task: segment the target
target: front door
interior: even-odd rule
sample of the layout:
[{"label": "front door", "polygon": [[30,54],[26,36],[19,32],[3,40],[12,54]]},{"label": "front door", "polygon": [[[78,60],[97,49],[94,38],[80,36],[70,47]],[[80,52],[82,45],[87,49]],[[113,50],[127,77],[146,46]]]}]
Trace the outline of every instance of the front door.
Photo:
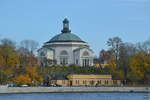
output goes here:
[{"label": "front door", "polygon": [[72,86],[72,81],[70,81],[70,86]]}]

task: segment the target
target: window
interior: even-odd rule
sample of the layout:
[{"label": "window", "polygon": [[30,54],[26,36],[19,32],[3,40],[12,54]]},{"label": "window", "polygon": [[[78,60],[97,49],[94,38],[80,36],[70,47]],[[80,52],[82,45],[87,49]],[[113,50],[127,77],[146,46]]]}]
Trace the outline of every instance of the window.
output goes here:
[{"label": "window", "polygon": [[62,84],[65,84],[65,80],[62,80]]},{"label": "window", "polygon": [[60,55],[60,64],[68,64],[68,55],[67,50],[66,52],[65,50],[61,52]]},{"label": "window", "polygon": [[105,80],[105,85],[108,85],[108,80]]},{"label": "window", "polygon": [[79,85],[79,80],[76,80],[76,84]]},{"label": "window", "polygon": [[94,85],[94,81],[93,80],[89,82],[91,83],[89,84]]},{"label": "window", "polygon": [[83,59],[82,62],[83,64],[81,65],[85,66],[89,66],[90,64],[89,59]]},{"label": "window", "polygon": [[68,55],[67,50],[66,52],[65,50],[61,52],[61,55],[65,55],[64,56]]},{"label": "window", "polygon": [[100,84],[101,84],[101,80],[98,80],[97,83]]},{"label": "window", "polygon": [[68,23],[64,23],[64,28],[69,28],[69,24]]},{"label": "window", "polygon": [[82,56],[89,56],[89,53],[86,51],[85,50]]},{"label": "window", "polygon": [[117,85],[117,80],[115,80],[113,81],[114,85]]},{"label": "window", "polygon": [[68,57],[60,57],[60,64],[68,64]]},{"label": "window", "polygon": [[87,81],[86,83],[86,80],[83,80],[83,84],[86,85]]},{"label": "window", "polygon": [[88,51],[84,51],[82,55],[82,66],[89,66],[90,65],[90,61],[89,52]]},{"label": "window", "polygon": [[78,59],[76,59],[76,64],[78,64]]},{"label": "window", "polygon": [[45,57],[46,56],[44,52],[42,52],[40,53],[41,57]]}]

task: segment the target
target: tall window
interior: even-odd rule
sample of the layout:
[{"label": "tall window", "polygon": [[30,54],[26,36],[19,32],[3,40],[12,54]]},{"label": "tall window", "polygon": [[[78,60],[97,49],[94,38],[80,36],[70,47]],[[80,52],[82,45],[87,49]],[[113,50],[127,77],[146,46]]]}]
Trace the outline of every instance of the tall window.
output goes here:
[{"label": "tall window", "polygon": [[68,55],[67,51],[62,51],[60,54],[60,64],[68,64]]},{"label": "tall window", "polygon": [[83,84],[86,85],[87,84],[86,80],[83,80]]},{"label": "tall window", "polygon": [[108,80],[105,80],[105,85],[108,85]]},{"label": "tall window", "polygon": [[82,57],[83,58],[82,61],[82,66],[89,66],[90,65],[89,54],[87,51],[84,51]]},{"label": "tall window", "polygon": [[90,80],[90,85],[95,85],[93,84],[95,83],[93,79],[91,82]]},{"label": "tall window", "polygon": [[85,66],[89,66],[90,64],[89,59],[88,58],[84,58],[82,61],[83,64],[81,65]]},{"label": "tall window", "polygon": [[78,59],[76,59],[76,64],[78,64]]},{"label": "tall window", "polygon": [[83,56],[88,57],[89,55],[90,54],[86,51],[84,51]]},{"label": "tall window", "polygon": [[98,80],[97,83],[100,84],[101,84],[101,80]]},{"label": "tall window", "polygon": [[76,80],[76,84],[79,85],[79,80]]},{"label": "tall window", "polygon": [[63,64],[68,64],[68,57],[60,57],[60,63]]}]

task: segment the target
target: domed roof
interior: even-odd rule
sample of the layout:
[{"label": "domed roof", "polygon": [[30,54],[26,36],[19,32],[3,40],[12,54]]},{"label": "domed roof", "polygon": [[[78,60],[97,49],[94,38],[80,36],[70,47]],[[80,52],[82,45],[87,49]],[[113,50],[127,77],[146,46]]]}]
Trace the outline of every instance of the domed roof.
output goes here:
[{"label": "domed roof", "polygon": [[70,33],[62,33],[60,34],[59,34],[55,36],[49,41],[48,40],[49,44],[51,42],[85,42],[83,41],[79,38],[79,37],[74,34]]},{"label": "domed roof", "polygon": [[71,34],[71,30],[69,30],[69,22],[67,18],[65,18],[63,22],[63,30],[61,31],[62,33],[55,36],[49,41],[46,43],[59,42],[85,42],[83,41],[79,38],[79,37],[72,33]]}]

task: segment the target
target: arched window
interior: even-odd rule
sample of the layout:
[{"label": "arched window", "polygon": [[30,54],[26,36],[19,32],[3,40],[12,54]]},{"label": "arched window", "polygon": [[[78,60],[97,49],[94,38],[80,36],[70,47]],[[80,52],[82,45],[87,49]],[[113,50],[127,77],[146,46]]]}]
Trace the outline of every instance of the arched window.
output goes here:
[{"label": "arched window", "polygon": [[62,51],[60,55],[62,56],[63,55],[67,56],[68,55],[67,51]]},{"label": "arched window", "polygon": [[83,56],[89,56],[89,53],[86,51],[84,51],[83,54]]},{"label": "arched window", "polygon": [[62,52],[61,50],[60,57],[60,64],[68,64],[68,55],[67,51],[63,50]]},{"label": "arched window", "polygon": [[89,55],[88,51],[84,51],[82,55],[82,59],[83,57],[82,62],[82,66],[89,66],[90,64]]}]

